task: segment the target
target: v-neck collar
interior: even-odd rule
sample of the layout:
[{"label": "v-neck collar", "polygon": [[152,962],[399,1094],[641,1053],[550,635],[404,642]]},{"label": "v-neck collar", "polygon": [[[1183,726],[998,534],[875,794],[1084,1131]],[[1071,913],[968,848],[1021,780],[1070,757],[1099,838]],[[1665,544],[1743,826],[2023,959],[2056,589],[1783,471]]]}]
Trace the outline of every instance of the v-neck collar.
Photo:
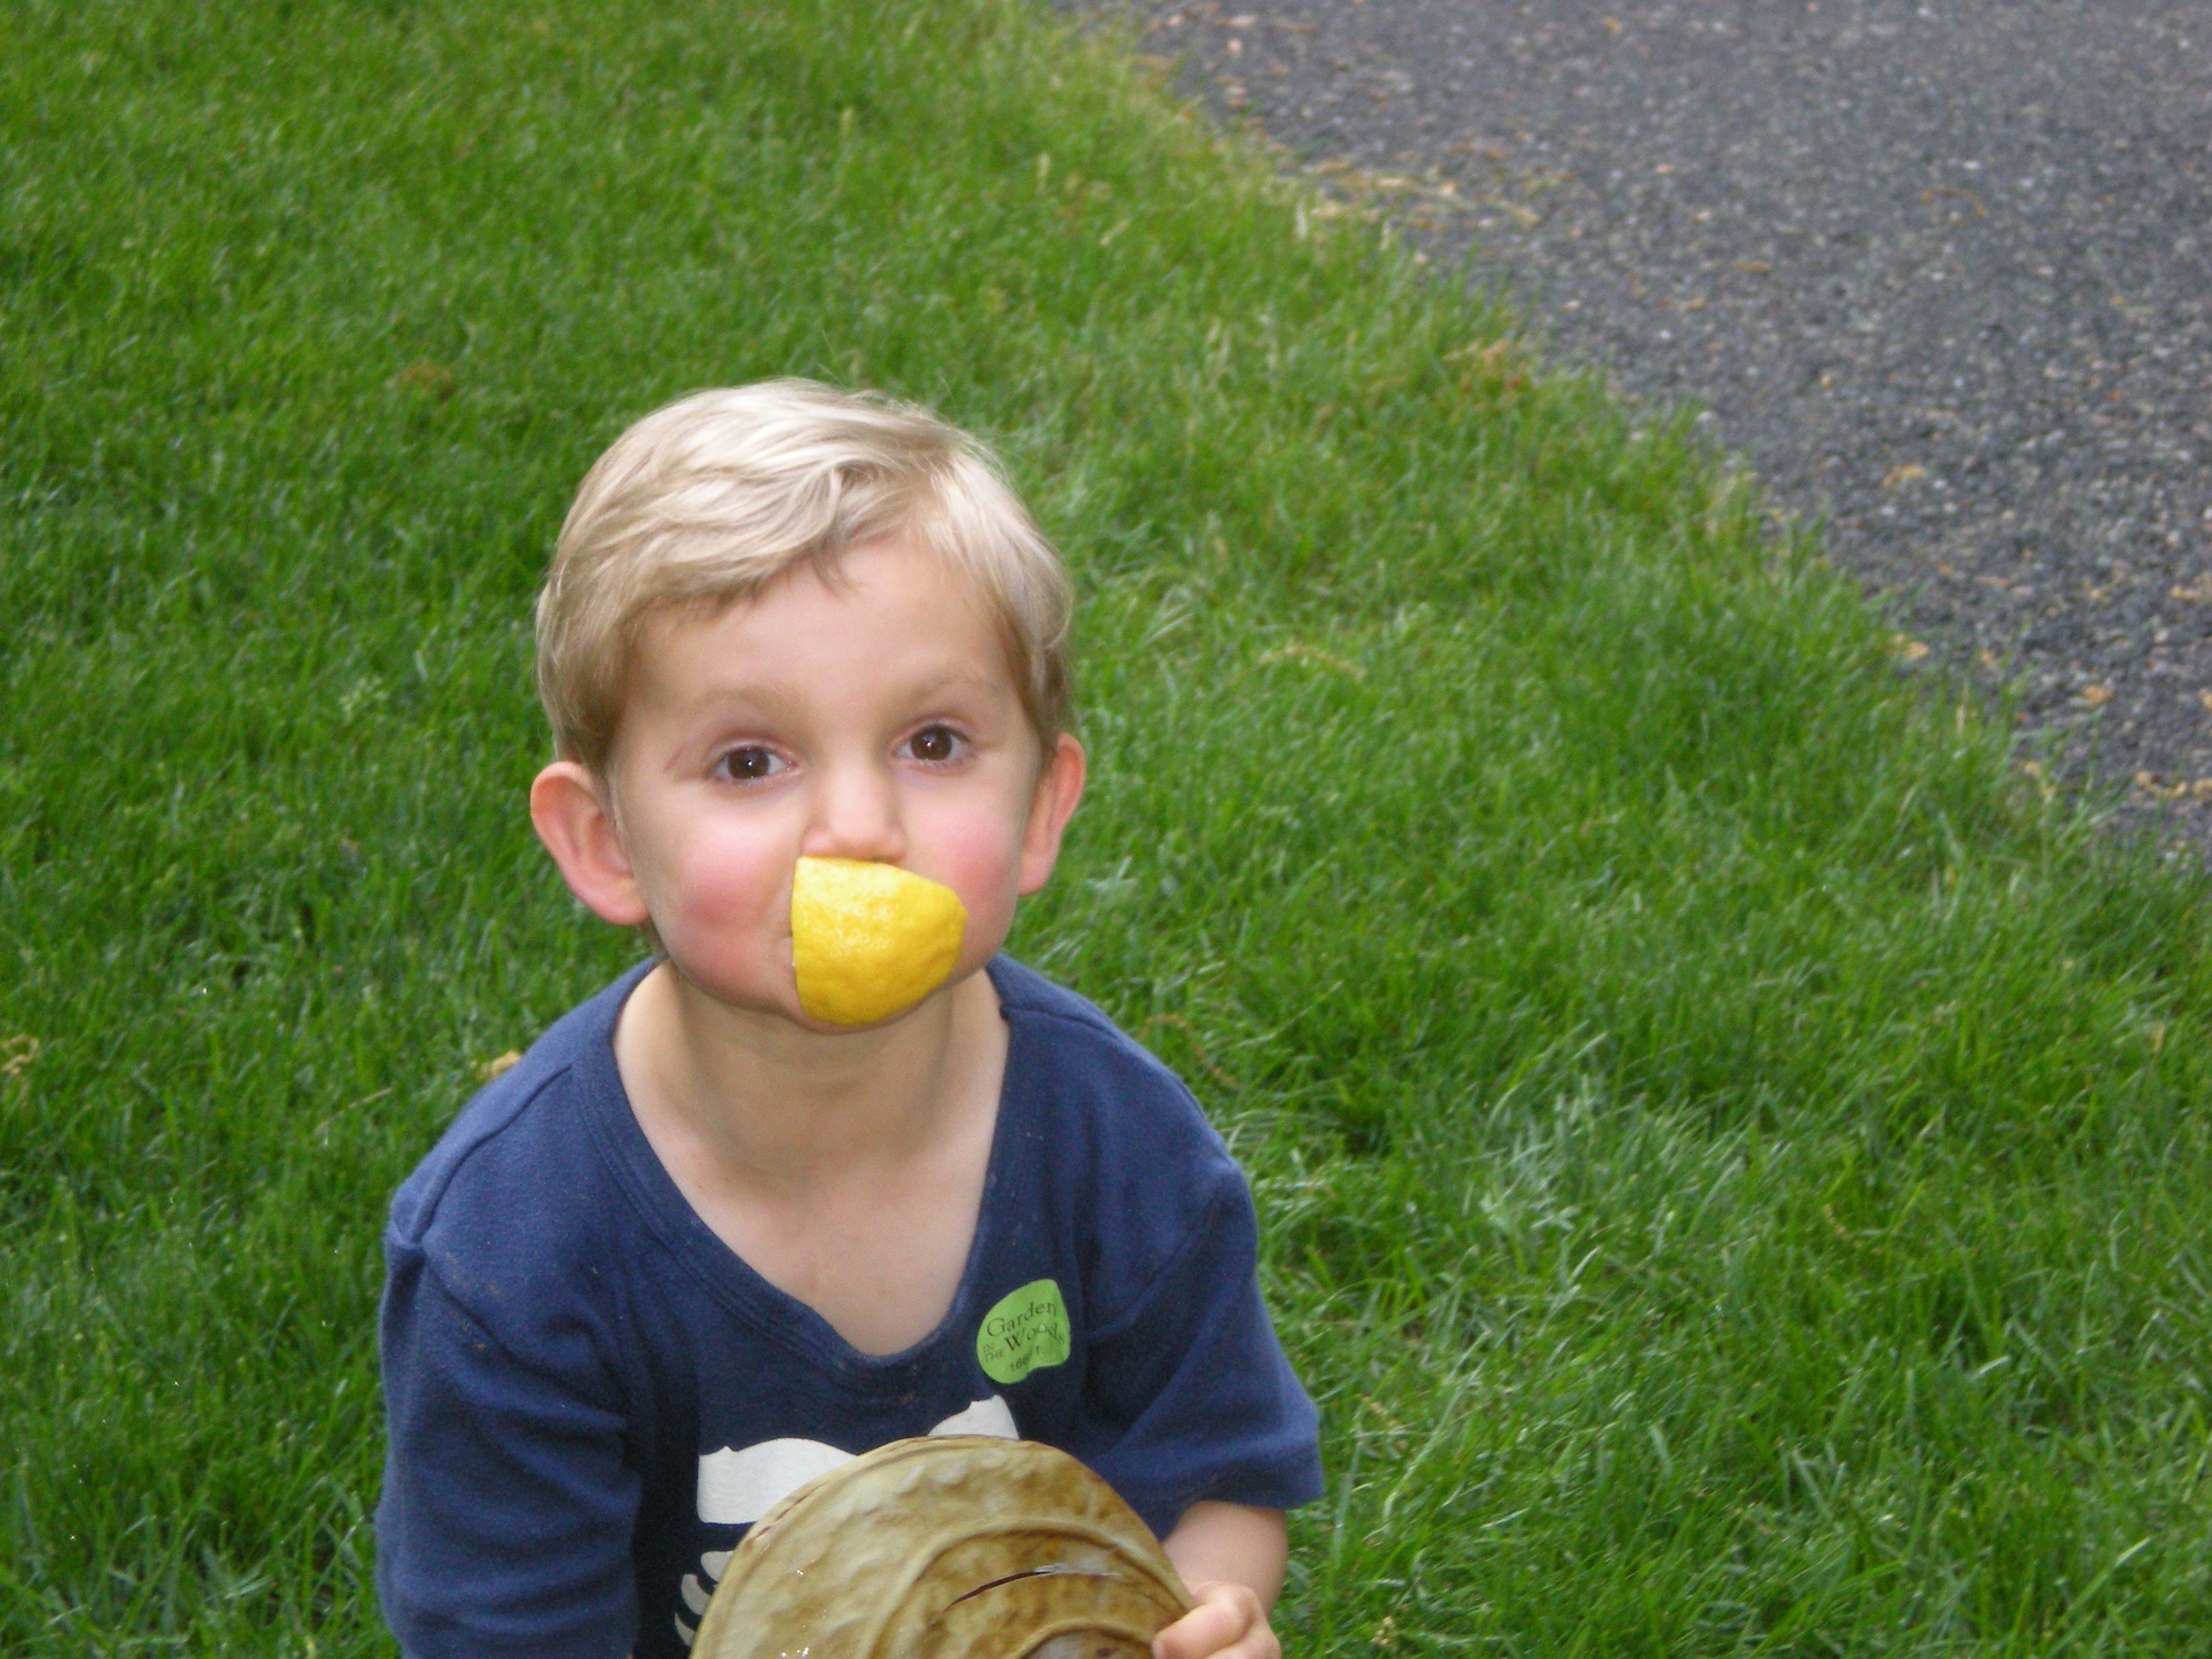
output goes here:
[{"label": "v-neck collar", "polygon": [[1020,1085],[1030,1060],[1018,1009],[1006,997],[1007,959],[1001,955],[986,965],[1008,1027],[1007,1052],[976,1223],[955,1295],[939,1324],[913,1345],[890,1354],[872,1354],[852,1345],[811,1305],[771,1283],[713,1231],[679,1189],[645,1135],[621,1079],[612,1041],[622,1007],[655,963],[641,962],[604,993],[577,1066],[594,1139],[617,1180],[653,1237],[696,1278],[711,1297],[758,1333],[866,1393],[896,1391],[933,1360],[950,1337],[973,1322],[980,1275],[997,1241],[997,1217],[1019,1127],[1011,1121],[1031,1091]]}]

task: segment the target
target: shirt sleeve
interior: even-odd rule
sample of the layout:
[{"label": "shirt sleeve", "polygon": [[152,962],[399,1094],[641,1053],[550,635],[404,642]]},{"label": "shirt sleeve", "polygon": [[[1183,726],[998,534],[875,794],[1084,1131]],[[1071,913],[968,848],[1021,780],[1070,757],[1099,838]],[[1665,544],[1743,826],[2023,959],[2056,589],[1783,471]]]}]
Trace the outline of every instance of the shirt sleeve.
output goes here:
[{"label": "shirt sleeve", "polygon": [[623,1659],[635,1638],[638,1612],[629,1547],[641,1481],[627,1461],[619,1392],[591,1358],[587,1339],[556,1329],[528,1356],[516,1352],[514,1332],[503,1341],[445,1285],[421,1247],[391,1243],[380,1335],[389,1436],[383,1492],[377,1515],[379,1595],[387,1621],[410,1659],[489,1659],[522,1654],[538,1659]]},{"label": "shirt sleeve", "polygon": [[1285,1510],[1316,1499],[1322,1492],[1316,1411],[1293,1373],[1263,1306],[1256,1276],[1256,1218],[1243,1175],[1224,1157],[1207,1172],[1210,1200],[1161,1268],[1124,1311],[1107,1310],[1107,1322],[1091,1334],[1085,1388],[1086,1446],[1073,1447],[1164,1538],[1191,1504],[1207,1499]]}]

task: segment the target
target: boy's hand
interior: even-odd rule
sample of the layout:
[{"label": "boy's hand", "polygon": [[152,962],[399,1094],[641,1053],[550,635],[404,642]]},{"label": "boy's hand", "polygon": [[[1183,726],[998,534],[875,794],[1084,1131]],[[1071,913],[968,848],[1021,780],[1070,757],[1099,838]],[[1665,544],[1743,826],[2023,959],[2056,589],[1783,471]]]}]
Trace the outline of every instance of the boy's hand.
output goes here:
[{"label": "boy's hand", "polygon": [[1242,1583],[1215,1580],[1189,1586],[1197,1607],[1164,1630],[1153,1639],[1154,1659],[1280,1659],[1281,1650],[1256,1593]]},{"label": "boy's hand", "polygon": [[1280,1659],[1280,1644],[1269,1626],[1267,1615],[1282,1582],[1287,1552],[1286,1528],[1282,1512],[1211,1500],[1192,1504],[1164,1543],[1164,1549],[1188,1587],[1197,1606],[1158,1633],[1153,1643],[1154,1659]]}]

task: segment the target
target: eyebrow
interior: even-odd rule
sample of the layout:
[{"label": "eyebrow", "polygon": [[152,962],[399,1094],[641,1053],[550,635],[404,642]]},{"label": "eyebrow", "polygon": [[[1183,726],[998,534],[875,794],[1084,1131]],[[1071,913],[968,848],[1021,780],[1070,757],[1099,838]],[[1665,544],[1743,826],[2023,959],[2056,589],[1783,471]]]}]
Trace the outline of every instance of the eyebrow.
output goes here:
[{"label": "eyebrow", "polygon": [[993,677],[964,671],[939,675],[921,681],[909,690],[908,695],[920,700],[926,700],[951,691],[978,690],[988,692],[996,689]]},{"label": "eyebrow", "polygon": [[791,682],[770,678],[712,681],[696,690],[678,705],[687,714],[705,712],[731,703],[741,703],[773,714],[795,712],[802,701],[798,687]]},{"label": "eyebrow", "polygon": [[[773,676],[708,682],[682,704],[686,714],[698,714],[733,703],[748,706],[770,716],[797,713],[806,699],[797,682]],[[999,688],[992,677],[963,670],[930,676],[901,690],[900,696],[921,703],[953,692],[980,691],[988,694]]]}]

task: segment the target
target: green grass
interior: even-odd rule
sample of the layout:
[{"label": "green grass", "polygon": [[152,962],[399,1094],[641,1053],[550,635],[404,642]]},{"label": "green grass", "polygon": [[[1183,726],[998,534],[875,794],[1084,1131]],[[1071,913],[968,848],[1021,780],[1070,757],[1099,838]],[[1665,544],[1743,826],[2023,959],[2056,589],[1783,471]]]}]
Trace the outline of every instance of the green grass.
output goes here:
[{"label": "green grass", "polygon": [[545,742],[527,691],[526,606],[574,482],[624,422],[684,389],[796,371],[915,395],[997,440],[1084,583],[1083,692],[1097,781],[1060,878],[1021,924],[1022,952],[1105,1005],[1188,1073],[1255,1172],[1284,1333],[1326,1413],[1332,1497],[1300,1517],[1281,1628],[1297,1656],[2190,1653],[2212,1627],[2204,1400],[2212,1204],[2205,886],[2018,786],[1999,730],[1899,680],[1876,620],[1672,426],[1638,431],[1595,389],[1492,346],[1507,325],[1177,112],[1112,52],[987,2],[20,1],[0,15],[0,1650],[27,1656],[384,1653],[366,1578],[380,1435],[371,1337],[382,1202],[495,1056],[604,981],[635,947],[579,915],[528,834],[521,794]]}]

